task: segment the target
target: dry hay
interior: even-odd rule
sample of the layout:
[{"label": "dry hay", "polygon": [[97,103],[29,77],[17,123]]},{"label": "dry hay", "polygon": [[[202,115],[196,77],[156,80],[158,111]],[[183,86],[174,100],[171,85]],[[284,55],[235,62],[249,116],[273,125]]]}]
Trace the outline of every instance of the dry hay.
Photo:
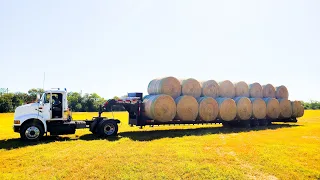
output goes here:
[{"label": "dry hay", "polygon": [[221,97],[230,98],[234,98],[235,96],[235,89],[234,85],[231,81],[227,80],[223,80],[225,81],[219,82],[219,96]]},{"label": "dry hay", "polygon": [[208,81],[204,81],[200,83],[201,87],[201,96],[206,96],[214,98],[217,98],[219,95],[219,87],[218,83],[214,80],[206,80]]},{"label": "dry hay", "polygon": [[263,98],[262,87],[259,83],[256,82],[249,85],[249,97],[254,98]]},{"label": "dry hay", "polygon": [[274,98],[263,98],[263,99],[266,103],[267,109],[267,113],[266,113],[268,118],[273,119],[277,119],[279,117],[280,111],[280,106],[278,100]]},{"label": "dry hay", "polygon": [[304,114],[304,107],[301,103],[301,106],[299,106],[299,111],[297,112],[299,112],[297,117],[302,117]]},{"label": "dry hay", "polygon": [[207,121],[211,121],[216,119],[218,115],[218,111],[219,109],[217,101],[214,98],[210,97],[201,97],[197,99],[197,101],[199,105],[199,113],[197,119],[200,120]]},{"label": "dry hay", "polygon": [[193,96],[189,96],[185,95],[183,96],[179,96],[179,97],[175,99],[175,102],[177,107],[176,111],[176,115],[174,119],[185,121],[192,121],[197,119],[198,114],[199,106],[197,101]]},{"label": "dry hay", "polygon": [[149,118],[159,121],[164,122],[172,121],[176,114],[176,105],[174,100],[171,96],[163,94],[161,95],[154,95],[146,97],[143,101],[145,111],[145,115]]},{"label": "dry hay", "polygon": [[241,120],[248,120],[252,115],[252,105],[250,99],[246,97],[237,97],[235,98],[234,99],[234,100],[236,103],[237,108],[237,112],[236,117]]},{"label": "dry hay", "polygon": [[304,108],[301,102],[302,101],[291,101],[292,111],[292,117],[298,118],[296,117],[302,117],[304,113]]},{"label": "dry hay", "polygon": [[275,95],[277,99],[284,99],[282,98],[288,99],[289,95],[288,91],[286,87],[287,86],[282,85],[277,87],[276,86],[276,91]]},{"label": "dry hay", "polygon": [[261,98],[250,98],[250,99],[252,103],[252,117],[258,119],[262,119],[266,118],[266,114],[267,108],[265,101]]},{"label": "dry hay", "polygon": [[216,102],[217,101],[219,106],[218,117],[222,120],[229,121],[234,120],[237,114],[237,108],[236,104],[234,100],[230,98],[216,98]]},{"label": "dry hay", "polygon": [[271,84],[267,84],[262,86],[263,97],[266,98],[275,98],[275,89],[273,85]]},{"label": "dry hay", "polygon": [[196,98],[200,97],[201,93],[201,86],[200,84],[197,80],[192,78],[190,78],[186,79],[180,80],[181,86],[181,96],[185,95],[189,96],[192,96]]},{"label": "dry hay", "polygon": [[290,118],[292,115],[292,109],[291,102],[287,99],[278,99],[280,107],[280,111],[279,118]]},{"label": "dry hay", "polygon": [[249,97],[249,87],[247,83],[243,81],[242,81],[235,83],[235,96],[238,97]]},{"label": "dry hay", "polygon": [[149,82],[147,90],[148,90],[148,94],[152,95],[165,94],[170,96],[173,98],[180,96],[181,92],[181,86],[180,82],[177,78],[170,76],[168,77],[166,77],[155,79]]}]

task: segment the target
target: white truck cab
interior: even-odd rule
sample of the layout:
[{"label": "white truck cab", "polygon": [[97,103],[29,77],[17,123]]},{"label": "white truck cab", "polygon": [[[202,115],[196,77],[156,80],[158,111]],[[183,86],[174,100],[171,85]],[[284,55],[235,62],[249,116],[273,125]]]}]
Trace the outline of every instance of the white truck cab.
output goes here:
[{"label": "white truck cab", "polygon": [[37,98],[37,102],[20,106],[15,109],[14,116],[14,124],[13,128],[15,132],[20,132],[22,139],[37,139],[41,136],[48,131],[48,123],[54,121],[58,122],[59,121],[66,121],[71,120],[70,110],[69,112],[67,97],[67,93],[66,89],[62,90],[58,89],[46,90],[42,95],[40,99]]}]

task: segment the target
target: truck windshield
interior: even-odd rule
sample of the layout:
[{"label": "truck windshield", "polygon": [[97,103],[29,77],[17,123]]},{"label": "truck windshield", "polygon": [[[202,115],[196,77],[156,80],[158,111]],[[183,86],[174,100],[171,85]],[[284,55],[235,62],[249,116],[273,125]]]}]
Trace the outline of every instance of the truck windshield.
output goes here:
[{"label": "truck windshield", "polygon": [[40,99],[40,103],[44,103],[45,102],[46,94],[47,93],[43,93]]}]

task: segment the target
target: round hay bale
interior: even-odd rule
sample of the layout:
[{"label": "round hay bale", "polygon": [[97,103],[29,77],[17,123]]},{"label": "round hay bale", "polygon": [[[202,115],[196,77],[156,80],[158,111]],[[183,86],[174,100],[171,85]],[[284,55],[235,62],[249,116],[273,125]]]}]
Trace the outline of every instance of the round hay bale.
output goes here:
[{"label": "round hay bale", "polygon": [[249,97],[254,98],[263,98],[262,87],[259,83],[256,82],[249,85]]},{"label": "round hay bale", "polygon": [[266,98],[275,98],[275,89],[273,85],[271,84],[267,84],[262,86],[263,97]]},{"label": "round hay bale", "polygon": [[302,117],[304,114],[304,107],[302,103],[300,102],[302,101],[293,101],[291,102],[292,108],[292,117],[298,118],[296,117]]},{"label": "round hay bale", "polygon": [[250,98],[250,99],[252,103],[252,117],[258,119],[262,119],[266,118],[267,108],[265,101],[261,98]]},{"label": "round hay bale", "polygon": [[277,99],[284,99],[282,98],[288,99],[289,95],[288,91],[286,87],[287,86],[282,85],[277,87],[276,86],[276,90],[275,95]]},{"label": "round hay bale", "polygon": [[216,100],[219,106],[218,117],[222,120],[229,121],[234,120],[237,114],[237,108],[236,104],[234,100],[230,98],[216,98]]},{"label": "round hay bale", "polygon": [[171,96],[163,94],[159,95],[155,95],[149,96],[143,100],[144,110],[145,108],[145,114],[147,117],[157,121],[166,122],[173,120],[176,114],[176,105],[174,100]]},{"label": "round hay bale", "polygon": [[[297,117],[302,117],[304,114],[304,106],[301,104],[299,107],[299,111],[297,112],[299,112]],[[301,103],[301,102],[300,101],[300,103]]]},{"label": "round hay bale", "polygon": [[300,101],[291,101],[292,111],[292,117],[299,117],[300,111],[300,109],[302,105]]},{"label": "round hay bale", "polygon": [[209,81],[204,81],[200,83],[201,87],[201,96],[205,96],[209,97],[216,98],[219,96],[219,87],[218,83],[214,80],[207,80]]},{"label": "round hay bale", "polygon": [[197,119],[199,120],[208,121],[212,121],[216,119],[218,115],[218,111],[219,109],[217,101],[214,98],[210,97],[199,97],[197,100],[197,101],[199,105],[199,111]]},{"label": "round hay bale", "polygon": [[235,97],[234,100],[236,102],[237,110],[236,117],[241,120],[247,120],[251,118],[252,114],[252,105],[250,99],[246,97]]},{"label": "round hay bale", "polygon": [[148,85],[148,94],[152,95],[165,94],[170,96],[173,98],[180,96],[181,92],[181,86],[180,82],[177,78],[170,76],[169,77],[165,77],[151,80]]},{"label": "round hay bale", "polygon": [[280,106],[278,100],[274,98],[263,98],[264,102],[265,101],[267,108],[267,118],[273,119],[277,119],[279,117],[280,111]]},{"label": "round hay bale", "polygon": [[197,100],[192,96],[182,95],[184,96],[179,96],[179,97],[175,99],[176,106],[177,106],[175,119],[181,120],[184,121],[192,121],[197,119],[198,113],[199,107]]},{"label": "round hay bale", "polygon": [[287,99],[278,99],[280,107],[280,111],[279,118],[290,118],[292,115],[292,109],[291,102]]},{"label": "round hay bale", "polygon": [[234,98],[235,96],[235,89],[234,85],[231,81],[227,80],[223,80],[225,81],[219,82],[219,95],[220,97],[229,98]]},{"label": "round hay bale", "polygon": [[155,95],[145,95],[142,100],[145,100]]},{"label": "round hay bale", "polygon": [[201,93],[201,86],[199,82],[195,79],[191,78],[186,79],[180,80],[181,84],[181,96],[185,96],[183,95],[190,96],[194,96],[192,97],[196,98],[200,97]]},{"label": "round hay bale", "polygon": [[235,83],[235,96],[238,97],[249,97],[249,87],[247,83],[243,81],[242,81]]}]

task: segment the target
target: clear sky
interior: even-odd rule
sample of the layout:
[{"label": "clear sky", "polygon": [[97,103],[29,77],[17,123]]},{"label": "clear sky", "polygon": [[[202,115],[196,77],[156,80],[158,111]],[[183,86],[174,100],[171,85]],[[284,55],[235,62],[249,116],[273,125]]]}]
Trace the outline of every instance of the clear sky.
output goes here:
[{"label": "clear sky", "polygon": [[177,1],[170,0],[154,1],[75,1],[10,1],[0,0],[0,63],[1,88],[8,88],[13,92],[27,90],[34,87],[43,88],[43,76],[45,71],[45,89],[56,87],[66,88],[70,91],[89,93],[95,92],[106,98],[111,98],[116,95],[120,96],[132,91],[140,91],[146,93],[149,81],[154,78],[166,76],[174,76],[178,78],[184,78],[191,77],[200,80],[213,79],[217,81],[230,80],[234,82],[242,80],[248,83],[257,82],[262,84],[270,83],[275,86],[286,85],[289,91],[289,98],[293,100],[320,100],[320,1],[315,0],[249,1],[189,1],[185,0]]}]

